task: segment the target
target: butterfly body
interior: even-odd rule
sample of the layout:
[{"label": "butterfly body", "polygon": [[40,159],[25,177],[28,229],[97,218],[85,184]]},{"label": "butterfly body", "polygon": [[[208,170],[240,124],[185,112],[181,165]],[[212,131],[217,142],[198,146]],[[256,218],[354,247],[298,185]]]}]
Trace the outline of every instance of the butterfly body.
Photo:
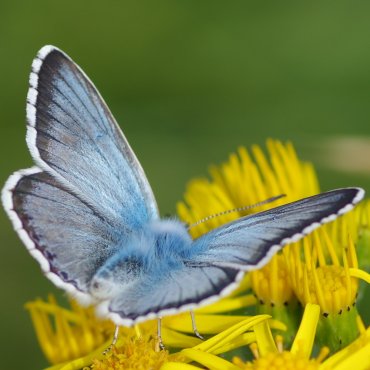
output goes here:
[{"label": "butterfly body", "polygon": [[106,104],[93,84],[81,69],[63,52],[52,46],[46,46],[41,49],[32,63],[27,100],[27,144],[35,164],[32,168],[17,171],[9,177],[2,191],[2,202],[15,230],[32,256],[38,261],[43,272],[53,283],[83,303],[94,303],[100,314],[111,319],[118,325],[132,325],[138,322],[195,308],[215,301],[236,289],[245,272],[262,267],[285,245],[298,240],[320,226],[351,210],[365,196],[361,188],[338,189],[310,197],[263,212],[240,218],[192,240],[184,224],[175,220],[161,220],[152,190],[140,164]]},{"label": "butterfly body", "polygon": [[113,298],[116,294],[115,288],[118,287],[122,291],[145,280],[147,276],[157,277],[158,281],[166,279],[169,273],[180,270],[185,267],[185,261],[189,261],[196,256],[196,249],[192,247],[192,241],[188,232],[183,223],[175,220],[158,220],[152,222],[141,229],[132,233],[131,237],[127,240],[104,262],[92,278],[90,286],[90,293],[97,299],[106,299]]}]

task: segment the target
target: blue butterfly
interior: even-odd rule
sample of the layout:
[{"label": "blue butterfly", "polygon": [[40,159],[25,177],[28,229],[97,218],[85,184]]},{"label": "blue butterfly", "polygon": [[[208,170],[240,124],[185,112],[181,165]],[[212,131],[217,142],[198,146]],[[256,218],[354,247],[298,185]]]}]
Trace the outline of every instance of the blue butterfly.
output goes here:
[{"label": "blue butterfly", "polygon": [[239,219],[213,230],[193,241],[185,225],[175,219],[160,219],[155,198],[141,166],[104,101],[93,84],[79,67],[63,52],[52,46],[44,46],[32,63],[27,101],[27,144],[37,166],[16,172],[7,180],[2,195],[3,205],[16,231],[31,254],[40,264],[45,275],[57,286],[71,294],[83,303],[95,304],[102,315],[109,318],[118,325],[128,326],[145,320],[195,308],[212,302],[228,294],[237,287],[245,272],[262,267],[286,244],[300,239],[321,225],[348,211],[363,198],[365,192],[357,187],[335,190]]}]

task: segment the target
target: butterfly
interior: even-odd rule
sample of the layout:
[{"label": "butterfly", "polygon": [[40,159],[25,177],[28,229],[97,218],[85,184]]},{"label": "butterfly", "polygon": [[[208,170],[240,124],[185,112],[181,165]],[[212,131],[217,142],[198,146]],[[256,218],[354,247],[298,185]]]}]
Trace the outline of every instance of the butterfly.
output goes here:
[{"label": "butterfly", "polygon": [[15,172],[7,181],[2,193],[3,205],[16,231],[30,253],[39,263],[46,277],[84,304],[95,304],[99,313],[119,325],[129,326],[142,321],[188,310],[211,303],[226,295],[236,288],[245,273],[263,266],[286,244],[297,241],[321,225],[352,209],[365,196],[361,188],[349,188],[334,190],[238,219],[215,229],[194,240],[190,236],[186,225],[175,219],[161,219],[153,193],[140,164],[106,104],[93,84],[85,74],[64,52],[53,46],[44,46],[33,61],[27,98],[27,144],[36,166]]}]

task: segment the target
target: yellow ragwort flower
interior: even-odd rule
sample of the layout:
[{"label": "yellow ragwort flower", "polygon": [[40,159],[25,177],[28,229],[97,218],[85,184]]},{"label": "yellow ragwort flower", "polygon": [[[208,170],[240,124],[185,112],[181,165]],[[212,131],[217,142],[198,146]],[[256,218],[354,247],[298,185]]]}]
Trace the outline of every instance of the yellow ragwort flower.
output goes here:
[{"label": "yellow ragwort flower", "polygon": [[341,240],[332,233],[337,229],[336,225],[330,228],[325,226],[319,229],[295,245],[291,245],[284,250],[284,254],[291,284],[295,294],[301,304],[314,303],[320,306],[322,314],[319,324],[318,335],[318,343],[329,346],[331,350],[337,350],[353,341],[359,334],[357,319],[356,299],[358,295],[358,280],[361,279],[370,284],[370,275],[363,270],[359,269],[356,249],[352,239],[348,233],[347,218],[338,222],[347,233],[347,241]]},{"label": "yellow ragwort flower", "polygon": [[[358,370],[368,370],[370,366],[370,328],[366,329],[360,321],[361,336],[348,346],[330,357],[330,350],[326,347],[322,347],[318,354],[312,358],[315,337],[320,315],[320,306],[313,304],[307,304],[299,327],[290,350],[285,349],[283,338],[278,334],[274,340],[267,320],[258,315],[253,323],[253,332],[244,332],[239,330],[243,325],[250,328],[251,322],[237,324],[240,328],[234,327],[191,349],[186,349],[180,352],[189,361],[194,361],[200,365],[173,362],[169,361],[162,366],[160,370],[199,370],[199,368],[211,370],[293,370],[347,370],[352,368]],[[225,352],[234,347],[227,344],[244,337],[245,344],[250,343],[250,347],[255,359],[251,361],[244,362],[240,358],[236,357],[230,362],[215,355]]]},{"label": "yellow ragwort flower", "polygon": [[[52,366],[49,370],[66,370],[79,369],[94,364],[94,368],[103,369],[146,369],[146,364],[151,363],[153,369],[159,368],[161,364],[167,361],[168,352],[160,353],[156,336],[157,322],[153,320],[137,325],[133,328],[120,328],[119,341],[105,357],[104,352],[110,345],[113,337],[114,325],[109,321],[96,319],[93,307],[85,308],[70,300],[71,310],[58,305],[54,297],[50,296],[47,302],[37,299],[36,301],[27,303],[26,307],[30,312],[40,346],[46,357]],[[255,298],[251,295],[242,294],[249,285],[247,279],[233,294],[207,307],[197,310],[195,316],[198,330],[205,336],[221,332],[248,319],[246,316],[223,314],[255,304]],[[200,339],[194,336],[190,314],[183,313],[178,315],[169,316],[162,318],[162,338],[168,348],[188,348],[196,346],[202,343]],[[285,325],[274,320],[270,320],[270,326],[280,330],[286,330]]]},{"label": "yellow ragwort flower", "polygon": [[[267,369],[274,365],[278,368],[293,368],[329,370],[344,370],[343,363],[350,361],[363,364],[364,349],[369,350],[370,334],[364,327],[353,305],[358,294],[358,278],[370,282],[369,276],[362,268],[370,262],[370,251],[357,253],[355,245],[370,245],[370,202],[366,202],[345,216],[317,231],[309,237],[286,247],[263,268],[247,275],[238,289],[229,296],[212,305],[196,310],[197,328],[201,334],[210,337],[204,342],[194,336],[190,315],[186,313],[162,318],[162,336],[167,348],[178,349],[171,354],[167,351],[158,351],[158,342],[156,336],[156,321],[149,321],[131,328],[121,328],[118,343],[111,351],[104,355],[104,351],[110,344],[114,329],[113,323],[96,319],[91,308],[82,308],[72,301],[70,309],[59,307],[51,296],[47,303],[40,300],[26,304],[31,314],[40,345],[50,363],[54,365],[50,370],[69,370],[87,368],[102,369],[146,369],[181,370],[200,369],[195,363],[212,370]],[[272,203],[241,212],[232,212],[213,218],[190,229],[194,238],[215,227],[249,213],[263,210],[318,193],[319,187],[312,164],[299,161],[292,145],[271,140],[267,142],[268,158],[257,145],[252,147],[253,159],[245,148],[240,148],[237,154],[231,155],[229,162],[211,169],[211,180],[202,179],[192,181],[187,189],[184,202],[178,204],[178,212],[182,220],[192,224],[212,214],[247,205],[251,205],[280,194],[288,195]],[[245,363],[237,359],[232,363],[217,355],[254,342],[258,343],[250,346],[256,358],[254,362]],[[271,314],[252,317],[241,315],[248,307],[257,304],[261,313]],[[317,327],[318,344],[323,348],[317,358],[310,359]],[[335,350],[341,347],[345,348],[324,361],[329,351],[326,345]],[[276,342],[272,339],[271,328],[283,331],[277,338]],[[295,337],[290,351],[283,351],[283,340],[286,346]],[[297,302],[307,306],[300,325],[302,310]],[[247,293],[251,286],[255,295]],[[237,310],[236,316],[229,314]],[[360,338],[353,341],[361,333]]]},{"label": "yellow ragwort flower", "polygon": [[[313,304],[307,304],[300,325],[290,350],[284,348],[283,338],[278,334],[274,340],[267,320],[262,316],[258,316],[252,321],[240,324],[191,349],[186,349],[180,352],[186,358],[181,361],[194,361],[200,365],[174,362],[170,360],[162,366],[160,370],[196,370],[200,368],[205,368],[209,370],[267,370],[271,369],[278,370],[347,370],[351,368],[358,370],[368,370],[370,366],[370,358],[368,354],[370,349],[370,328],[366,329],[360,322],[361,336],[348,346],[330,357],[330,350],[326,347],[322,347],[318,354],[312,358],[315,337],[320,315],[320,306]],[[245,362],[236,357],[230,362],[215,355],[236,347],[229,344],[242,338],[245,344],[249,344],[255,360]],[[253,322],[253,332],[245,332],[246,328],[250,329]]]},{"label": "yellow ragwort flower", "polygon": [[[239,148],[238,154],[231,154],[228,162],[223,164],[219,167],[214,166],[210,168],[211,179],[197,179],[190,182],[184,196],[185,201],[178,204],[177,208],[180,218],[189,224],[193,224],[210,215],[248,205],[252,205],[272,197],[282,194],[287,196],[272,203],[267,204],[241,212],[232,212],[213,218],[190,229],[192,236],[197,237],[206,232],[225,223],[254,212],[260,211],[319,193],[318,181],[312,164],[299,160],[291,143],[283,144],[279,141],[268,140],[267,145],[269,157],[266,157],[260,147],[256,145],[252,146],[253,158],[244,147]],[[251,279],[254,291],[261,303],[276,306],[287,304],[294,296],[287,275],[284,259],[277,255],[272,259],[271,264],[260,270],[251,272]]]},{"label": "yellow ragwort flower", "polygon": [[[175,358],[161,366],[161,370],[186,370],[205,369],[203,368],[214,370],[238,370],[236,366],[224,359],[217,356],[217,355],[254,342],[256,338],[254,331],[257,326],[264,321],[269,322],[269,315],[260,315],[258,316],[250,317],[230,327],[222,332],[192,348],[183,349],[183,350],[175,356],[181,355],[181,363]],[[198,363],[202,366],[200,367],[194,364],[190,365],[189,362],[194,362]]]},{"label": "yellow ragwort flower", "polygon": [[246,370],[284,369],[285,370],[293,369],[310,370],[346,370],[350,369],[363,370],[368,370],[370,367],[370,357],[368,354],[370,350],[370,328],[366,330],[362,328],[361,336],[348,346],[330,357],[328,357],[329,351],[328,347],[323,347],[315,358],[311,358],[316,331],[320,315],[320,306],[312,304],[307,304],[301,323],[291,347],[290,351],[284,350],[281,338],[277,337],[274,341],[269,327],[266,322],[262,322],[255,329],[256,341],[256,345],[252,347],[252,351],[255,355],[255,360],[251,362],[244,362],[237,358],[233,359],[233,363],[241,369]]},{"label": "yellow ragwort flower", "polygon": [[[249,274],[254,292],[259,303],[259,313],[267,313],[287,324],[288,330],[284,335],[286,341],[293,337],[301,316],[301,310],[297,303],[297,298],[303,305],[308,302],[319,304],[323,314],[344,312],[354,304],[358,291],[358,278],[369,281],[369,275],[358,267],[356,249],[353,245],[362,243],[366,245],[363,249],[370,256],[370,202],[365,202],[353,211],[320,229],[313,234],[297,243],[285,247],[282,253],[278,254],[264,267]],[[197,179],[189,183],[184,197],[185,201],[178,204],[178,212],[182,220],[192,224],[213,214],[247,205],[251,205],[280,194],[287,194],[283,199],[241,212],[234,212],[215,217],[190,229],[194,238],[224,223],[253,212],[260,211],[315,194],[319,192],[318,182],[312,165],[299,160],[291,143],[283,144],[279,141],[267,140],[268,156],[264,155],[261,149],[257,146],[252,147],[253,158],[245,148],[240,148],[237,154],[230,155],[229,161],[220,166],[210,168],[211,180]],[[352,325],[352,333],[346,340],[344,334],[339,331],[340,338],[335,339],[341,346],[350,342],[358,333],[356,325]],[[355,309],[350,320],[354,324],[357,312]],[[361,266],[365,258],[361,258]]]},{"label": "yellow ragwort flower", "polygon": [[[228,162],[223,164],[219,167],[214,166],[210,168],[211,179],[197,179],[190,182],[184,196],[185,201],[178,204],[177,210],[180,218],[189,224],[193,224],[207,216],[227,210],[255,204],[269,198],[282,194],[287,196],[272,203],[265,204],[242,212],[234,212],[213,218],[190,229],[193,237],[197,237],[206,232],[225,223],[254,212],[261,211],[289,202],[318,193],[319,189],[317,178],[313,167],[311,163],[299,161],[292,143],[283,144],[279,141],[267,140],[268,157],[264,154],[260,147],[256,145],[252,146],[251,156],[245,147],[238,148],[238,154],[231,154]],[[288,330],[283,336],[287,339],[292,337],[298,325],[301,313],[289,279],[285,259],[279,253],[272,258],[271,262],[261,269],[249,273],[252,284],[253,291],[259,303],[260,313],[267,313],[287,324]]]},{"label": "yellow ragwort flower", "polygon": [[245,215],[297,200],[318,193],[319,189],[317,179],[312,164],[299,160],[291,143],[284,144],[274,140],[268,140],[267,144],[269,155],[269,159],[264,155],[260,147],[256,145],[252,146],[253,158],[248,152],[246,148],[242,147],[238,149],[238,154],[231,154],[228,162],[224,163],[220,167],[212,166],[210,170],[211,180],[203,178],[190,181],[187,187],[184,197],[184,202],[178,203],[177,210],[180,218],[186,222],[192,224],[210,215],[243,206],[251,205],[280,194],[287,194],[284,198],[278,200],[271,204],[265,204],[259,207],[241,212],[227,213],[200,224],[189,230],[193,237],[197,237],[214,228]]},{"label": "yellow ragwort flower", "polygon": [[84,308],[80,306],[75,302],[71,301],[71,310],[58,305],[54,297],[50,295],[47,302],[40,299],[27,303],[26,306],[30,313],[39,344],[45,356],[50,364],[59,364],[85,355],[90,353],[101,346],[107,346],[106,342],[111,340],[111,336],[114,329],[114,324],[109,321],[96,319],[93,308]]}]

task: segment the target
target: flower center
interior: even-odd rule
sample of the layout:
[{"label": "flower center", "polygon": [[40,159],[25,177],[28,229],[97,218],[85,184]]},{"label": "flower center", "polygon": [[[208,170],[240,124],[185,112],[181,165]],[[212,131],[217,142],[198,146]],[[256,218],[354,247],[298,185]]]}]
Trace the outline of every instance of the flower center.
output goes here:
[{"label": "flower center", "polygon": [[116,346],[103,358],[93,360],[93,370],[112,370],[116,369],[135,370],[145,370],[150,369],[155,370],[159,370],[164,363],[168,361],[169,354],[167,350],[161,351],[156,351],[156,339],[145,333],[141,338],[125,336],[120,337]]},{"label": "flower center", "polygon": [[305,278],[303,277],[301,282],[303,296],[301,301],[306,302],[315,303],[320,305],[324,313],[339,313],[350,308],[355,301],[358,285],[357,279],[351,278],[345,268],[341,266],[328,265],[322,266],[307,271],[307,282],[305,282]]}]

